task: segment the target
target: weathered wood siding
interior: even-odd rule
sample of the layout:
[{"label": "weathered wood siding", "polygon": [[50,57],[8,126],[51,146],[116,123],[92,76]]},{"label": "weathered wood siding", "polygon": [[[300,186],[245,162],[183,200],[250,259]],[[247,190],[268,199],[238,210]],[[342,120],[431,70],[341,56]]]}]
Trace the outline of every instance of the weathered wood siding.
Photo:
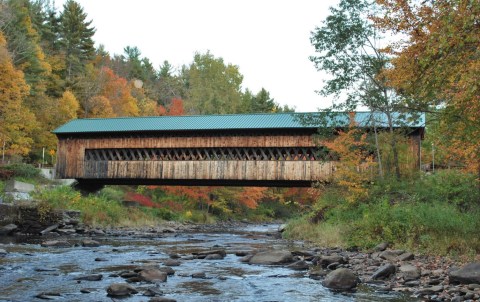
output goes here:
[{"label": "weathered wood siding", "polygon": [[[258,178],[267,179],[302,179],[307,176],[308,180],[323,179],[325,166],[320,162],[271,162],[253,161],[249,162],[233,161],[197,161],[129,162],[108,162],[108,166],[101,162],[89,162],[84,160],[85,149],[126,148],[196,148],[227,147],[310,147],[315,145],[311,135],[301,134],[297,135],[273,135],[233,136],[229,135],[209,136],[149,137],[137,138],[133,137],[117,138],[59,138],[57,157],[57,175],[61,178],[102,178],[98,175],[121,178],[138,177],[160,178],[187,179],[193,175],[207,179],[217,179],[221,177],[230,177],[227,179],[254,179]],[[264,169],[264,171],[255,171],[259,169]],[[132,174],[136,176],[128,176]]]},{"label": "weathered wood siding", "polygon": [[91,179],[165,179],[179,180],[184,179],[211,180],[256,180],[281,181],[314,180],[327,181],[332,174],[333,168],[333,163],[329,162],[313,161],[97,161],[87,162],[84,169],[84,177]]}]

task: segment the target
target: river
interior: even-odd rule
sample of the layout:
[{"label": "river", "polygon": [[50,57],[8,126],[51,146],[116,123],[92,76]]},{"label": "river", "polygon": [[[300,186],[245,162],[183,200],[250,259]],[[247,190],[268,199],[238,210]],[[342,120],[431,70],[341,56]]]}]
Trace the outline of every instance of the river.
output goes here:
[{"label": "river", "polygon": [[[296,271],[280,266],[251,265],[241,262],[235,252],[265,249],[298,250],[306,249],[301,242],[292,242],[280,239],[275,234],[278,225],[245,225],[218,229],[206,229],[193,232],[161,233],[141,233],[115,232],[92,238],[102,243],[99,247],[86,247],[76,246],[65,248],[51,248],[41,247],[39,243],[46,238],[7,238],[0,243],[0,247],[10,252],[4,257],[0,257],[0,301],[43,301],[35,296],[47,293],[43,298],[61,301],[119,301],[106,296],[106,288],[113,283],[126,282],[118,275],[123,271],[131,270],[135,267],[151,263],[160,263],[174,256],[179,257],[180,265],[173,267],[175,274],[168,277],[167,282],[158,284],[158,289],[162,291],[164,296],[179,301],[393,301],[414,301],[413,299],[393,293],[382,294],[367,286],[361,286],[353,293],[334,293],[322,286],[321,281],[308,278],[308,271]],[[225,258],[216,260],[193,259],[192,253],[212,249],[224,249],[228,252]],[[140,282],[131,284],[140,292],[120,301],[149,301],[149,297],[142,295],[142,290],[156,285]],[[87,274],[100,274],[104,277],[99,281],[78,281],[74,279]],[[205,272],[205,278],[191,278],[194,272]],[[65,238],[73,243],[78,242],[82,237]]]}]

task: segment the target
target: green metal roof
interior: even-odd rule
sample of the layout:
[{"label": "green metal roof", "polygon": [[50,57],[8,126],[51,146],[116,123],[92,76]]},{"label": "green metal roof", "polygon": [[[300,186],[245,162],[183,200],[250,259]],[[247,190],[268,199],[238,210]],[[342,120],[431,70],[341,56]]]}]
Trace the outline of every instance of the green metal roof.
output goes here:
[{"label": "green metal roof", "polygon": [[[111,118],[77,119],[72,120],[53,131],[56,134],[95,133],[160,131],[164,132],[175,131],[223,130],[258,129],[266,129],[317,128],[321,125],[330,127],[331,126],[340,127],[348,125],[349,121],[349,117],[347,113],[336,113],[335,116],[326,118],[323,113],[315,112],[311,113],[290,113],[211,115],[177,116],[133,117]],[[372,116],[374,116],[378,127],[386,126],[386,116],[380,113],[373,115],[369,112],[356,112],[355,119],[358,124],[363,127],[367,127],[371,124]],[[404,123],[396,125],[397,127],[404,126],[417,128],[424,127],[425,121],[424,114],[420,114],[418,120],[407,116]],[[401,114],[396,114],[398,118]]]}]

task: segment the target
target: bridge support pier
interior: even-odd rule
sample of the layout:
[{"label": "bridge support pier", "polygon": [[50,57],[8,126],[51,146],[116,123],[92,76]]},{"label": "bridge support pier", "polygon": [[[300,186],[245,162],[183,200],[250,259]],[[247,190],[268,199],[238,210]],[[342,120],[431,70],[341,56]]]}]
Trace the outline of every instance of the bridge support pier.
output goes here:
[{"label": "bridge support pier", "polygon": [[75,184],[72,185],[73,188],[78,191],[83,195],[85,196],[89,194],[98,192],[99,191],[105,187],[105,185],[101,183],[82,180],[77,179]]}]

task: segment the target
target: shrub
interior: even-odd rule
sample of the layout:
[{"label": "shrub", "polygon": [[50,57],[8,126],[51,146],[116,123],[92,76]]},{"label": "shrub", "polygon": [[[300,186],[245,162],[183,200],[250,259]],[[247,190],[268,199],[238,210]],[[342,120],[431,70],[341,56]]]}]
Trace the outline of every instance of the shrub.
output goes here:
[{"label": "shrub", "polygon": [[14,163],[16,164],[11,164],[4,167],[4,171],[5,170],[13,171],[14,176],[16,177],[31,178],[35,178],[40,176],[40,170],[31,165],[23,163]]}]

